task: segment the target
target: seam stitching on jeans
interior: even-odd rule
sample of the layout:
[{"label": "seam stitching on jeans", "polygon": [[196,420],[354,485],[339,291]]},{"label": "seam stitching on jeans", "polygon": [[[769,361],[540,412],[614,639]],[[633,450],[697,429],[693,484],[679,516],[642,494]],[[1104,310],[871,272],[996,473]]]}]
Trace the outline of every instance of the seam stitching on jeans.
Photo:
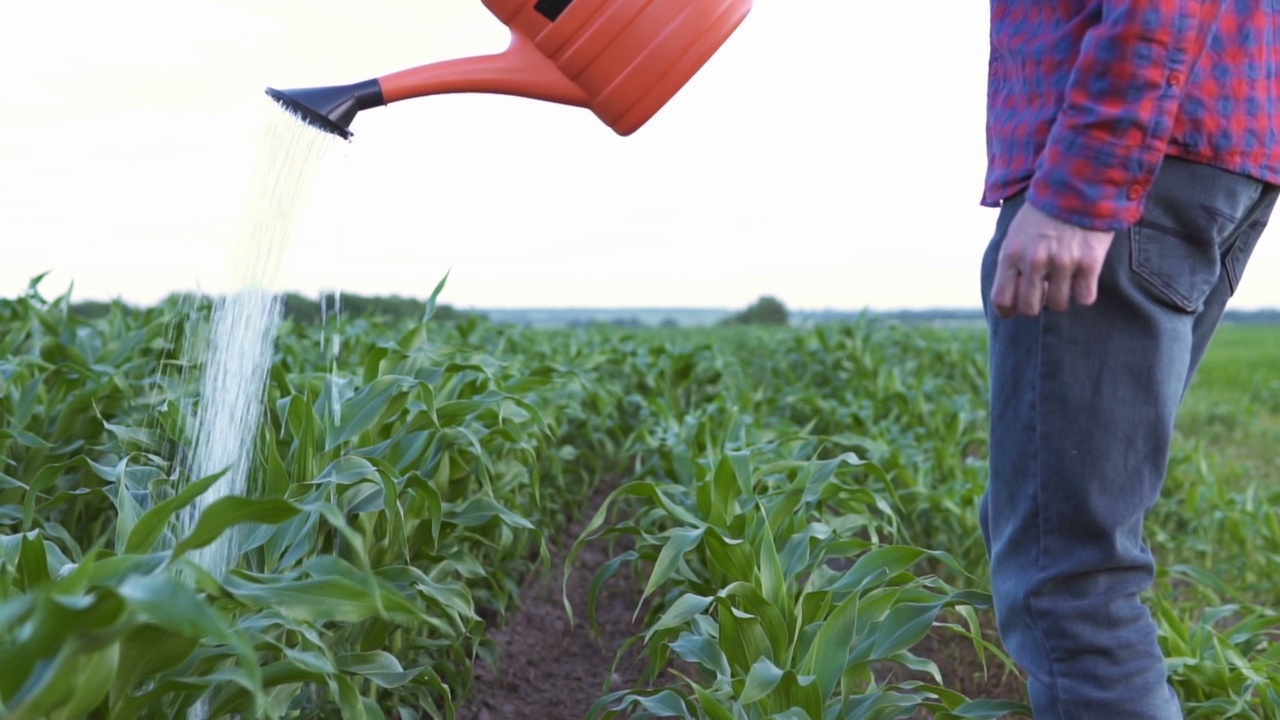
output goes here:
[{"label": "seam stitching on jeans", "polygon": [[[1042,421],[1040,414],[1042,389],[1044,385],[1042,381],[1046,314],[1042,312],[1036,319],[1036,347],[1032,417],[1035,425],[1033,429],[1033,452],[1034,456],[1036,523],[1037,530],[1036,545],[1036,572],[1038,577],[1043,573],[1044,551],[1044,501],[1041,441]],[[1056,662],[1042,629],[1033,600],[1039,590],[1032,590],[1024,600],[1027,613],[1046,658],[1050,676],[1050,688],[1059,712],[1061,696],[1056,669]]]}]

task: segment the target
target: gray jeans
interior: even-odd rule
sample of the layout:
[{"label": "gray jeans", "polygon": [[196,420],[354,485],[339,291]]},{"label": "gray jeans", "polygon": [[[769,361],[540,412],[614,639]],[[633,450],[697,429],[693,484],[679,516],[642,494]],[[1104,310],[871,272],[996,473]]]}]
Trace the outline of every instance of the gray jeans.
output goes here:
[{"label": "gray jeans", "polygon": [[1008,319],[998,318],[988,302],[1001,243],[1024,197],[1005,202],[982,266],[982,290],[988,318],[991,386],[990,479],[980,512],[999,627],[1004,645],[1029,676],[1033,708],[1039,720],[1173,720],[1183,717],[1168,679],[1152,618],[1138,596],[1153,582],[1155,563],[1142,537],[1143,518],[1158,499],[1165,475],[1175,418],[1184,393],[1277,200],[1277,187],[1204,165],[1168,157],[1156,177],[1143,218],[1134,227],[1117,233],[1102,272],[1095,305]]}]

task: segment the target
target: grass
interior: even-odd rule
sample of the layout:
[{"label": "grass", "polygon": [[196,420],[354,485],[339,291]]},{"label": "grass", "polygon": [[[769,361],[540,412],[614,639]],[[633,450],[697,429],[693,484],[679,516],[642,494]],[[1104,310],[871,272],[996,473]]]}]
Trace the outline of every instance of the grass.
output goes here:
[{"label": "grass", "polygon": [[1280,325],[1225,325],[1218,331],[1190,388],[1177,424],[1179,444],[1200,446],[1207,462],[1221,480],[1235,486],[1271,476],[1279,469],[1276,450],[1280,445],[1280,377],[1276,374],[1280,364]]}]

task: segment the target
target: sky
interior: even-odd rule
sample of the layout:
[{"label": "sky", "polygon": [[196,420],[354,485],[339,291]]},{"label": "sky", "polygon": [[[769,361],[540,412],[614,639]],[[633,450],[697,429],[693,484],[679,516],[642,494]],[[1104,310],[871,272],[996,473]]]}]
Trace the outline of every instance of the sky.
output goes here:
[{"label": "sky", "polygon": [[[334,142],[318,171],[276,288],[310,294],[335,289],[357,294],[426,296],[445,273],[451,273],[441,301],[459,307],[740,307],[768,294],[797,309],[976,307],[978,264],[995,222],[995,211],[978,205],[985,163],[984,116],[987,58],[987,2],[866,3],[825,0],[757,0],[751,15],[700,73],[642,129],[620,138],[587,110],[498,95],[451,95],[414,99],[359,114],[352,143]],[[253,183],[253,161],[275,108],[262,90],[353,82],[430,62],[501,51],[509,33],[477,0],[50,0],[6,7],[0,42],[5,92],[0,99],[0,298],[19,295],[34,275],[47,271],[46,296],[74,286],[73,298],[152,303],[172,291],[225,289],[236,259],[231,238]],[[1233,306],[1242,308],[1280,306],[1280,247],[1264,237]]]}]

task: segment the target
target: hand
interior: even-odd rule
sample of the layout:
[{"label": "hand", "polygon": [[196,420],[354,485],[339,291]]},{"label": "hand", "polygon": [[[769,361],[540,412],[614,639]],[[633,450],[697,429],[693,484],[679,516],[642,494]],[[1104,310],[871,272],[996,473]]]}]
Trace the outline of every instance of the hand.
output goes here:
[{"label": "hand", "polygon": [[1023,205],[1011,223],[1001,250],[990,299],[1000,317],[1008,318],[1017,313],[1036,317],[1046,306],[1053,311],[1065,311],[1073,302],[1088,306],[1096,300],[1098,280],[1109,248],[1115,235],[1114,231],[1094,231],[1080,228],[1053,218],[1029,204]]}]

